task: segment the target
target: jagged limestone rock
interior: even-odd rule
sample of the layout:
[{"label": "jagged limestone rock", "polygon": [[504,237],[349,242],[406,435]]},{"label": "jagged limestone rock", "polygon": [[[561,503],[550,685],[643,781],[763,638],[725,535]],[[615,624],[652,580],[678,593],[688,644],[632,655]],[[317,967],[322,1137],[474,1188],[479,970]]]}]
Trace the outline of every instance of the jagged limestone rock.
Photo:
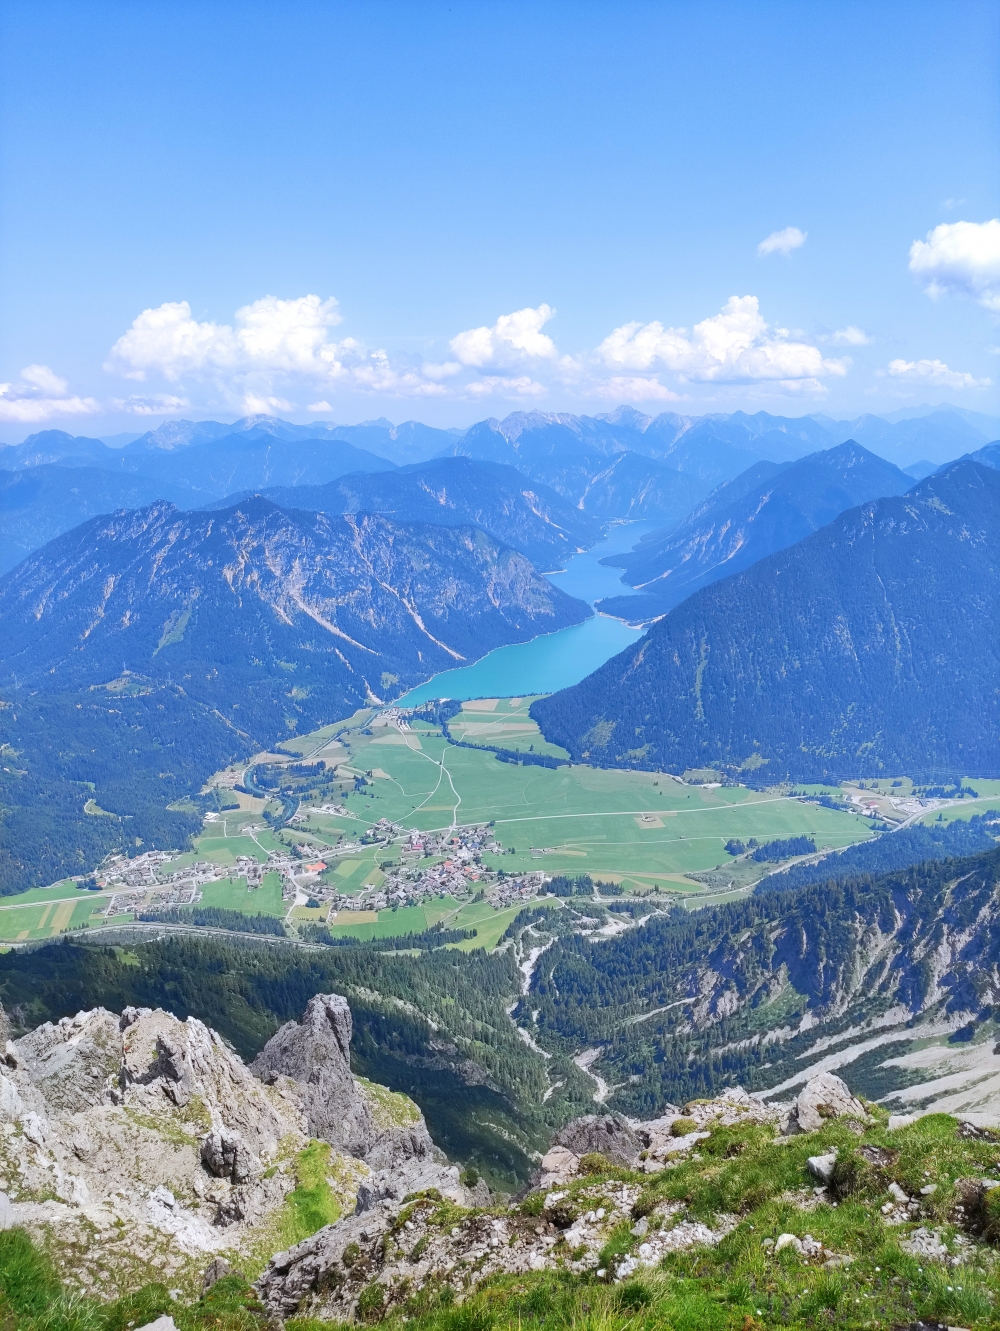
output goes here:
[{"label": "jagged limestone rock", "polygon": [[364,1156],[372,1144],[375,1135],[370,1106],[358,1093],[350,1068],[349,1051],[353,1020],[346,999],[338,995],[318,995],[310,1000],[300,1021],[287,1022],[270,1039],[252,1064],[252,1070],[260,1077],[273,1083],[279,1075],[291,1078],[296,1084],[305,1109],[309,1130],[313,1136],[332,1143],[359,1157]]},{"label": "jagged limestone rock", "polygon": [[[175,1285],[196,1287],[208,1255],[253,1248],[278,1232],[287,1196],[296,1186],[295,1155],[309,1144],[302,1104],[291,1085],[265,1087],[215,1033],[194,1018],[183,1022],[163,1011],[130,1008],[120,1017],[101,1008],[44,1024],[11,1045],[0,1079],[0,1226],[23,1225],[45,1244],[56,1233],[65,1277],[76,1286],[109,1294],[168,1276]],[[342,1207],[353,1210],[357,1179],[368,1171],[355,1161],[345,1168],[335,1156],[330,1169],[341,1178]]]},{"label": "jagged limestone rock", "polygon": [[304,1105],[310,1134],[366,1161],[375,1170],[387,1170],[413,1158],[443,1159],[432,1143],[422,1115],[412,1102],[354,1077],[350,1068],[351,1013],[346,998],[332,994],[319,994],[310,1000],[300,1021],[287,1023],[277,1031],[251,1065],[255,1074],[273,1084],[281,1076],[292,1079]]},{"label": "jagged limestone rock", "polygon": [[633,1167],[638,1160],[643,1145],[638,1134],[623,1117],[608,1115],[587,1115],[573,1120],[554,1135],[553,1145],[565,1148],[579,1158],[587,1154],[598,1153],[615,1163]]}]

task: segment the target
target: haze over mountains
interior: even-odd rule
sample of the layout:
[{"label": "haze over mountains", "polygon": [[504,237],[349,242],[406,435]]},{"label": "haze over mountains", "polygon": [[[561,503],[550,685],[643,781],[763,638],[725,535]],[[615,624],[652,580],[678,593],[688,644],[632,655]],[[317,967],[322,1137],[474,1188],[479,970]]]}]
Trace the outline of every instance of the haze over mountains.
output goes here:
[{"label": "haze over mountains", "polygon": [[[755,780],[803,772],[857,775],[865,770],[987,771],[990,742],[992,643],[982,648],[979,624],[994,608],[989,466],[999,459],[983,421],[953,411],[897,422],[862,421],[863,432],[927,453],[955,448],[976,458],[908,490],[911,478],[869,448],[836,440],[835,422],[742,414],[698,419],[621,410],[597,418],[520,413],[461,432],[377,421],[354,427],[295,426],[259,416],[231,424],[172,422],[118,447],[49,430],[0,452],[0,507],[7,574],[0,582],[5,631],[0,662],[10,700],[0,727],[27,774],[0,773],[6,824],[25,851],[10,875],[66,872],[69,851],[91,864],[108,830],[78,812],[87,795],[126,819],[147,846],[177,844],[192,816],[175,803],[232,757],[343,715],[372,698],[391,700],[435,672],[584,619],[591,612],[538,575],[595,543],[610,521],[642,517],[662,523],[659,533],[619,562],[634,582],[667,585],[670,614],[630,653],[538,707],[553,738],[590,762],[678,769],[716,764]],[[954,542],[941,503],[978,535]],[[627,617],[639,596],[621,596],[601,605]],[[851,522],[872,537],[844,539]]]},{"label": "haze over mountains", "polygon": [[758,463],[733,480],[722,484],[679,525],[647,536],[632,552],[607,558],[606,564],[625,569],[625,579],[643,595],[608,598],[600,603],[601,610],[640,624],[668,611],[701,587],[749,567],[759,559],[795,544],[850,508],[871,499],[904,493],[914,481],[894,466],[850,441],[789,464]]},{"label": "haze over mountains", "polygon": [[[459,457],[448,457],[380,473],[354,473],[322,486],[303,485],[262,489],[261,493],[279,506],[333,514],[356,513],[381,514],[404,522],[425,522],[447,526],[476,525],[500,542],[521,552],[540,568],[552,570],[560,567],[567,557],[600,539],[601,521],[580,510],[547,486],[527,483],[525,476],[511,467]],[[222,508],[233,502],[229,497],[207,507]]]},{"label": "haze over mountains", "polygon": [[713,767],[766,779],[823,780],[902,773],[941,778],[963,773],[1000,775],[1000,657],[995,629],[1000,613],[1000,473],[979,463],[959,460],[901,495],[854,507],[803,541],[695,593],[658,622],[638,644],[613,658],[580,684],[537,702],[531,710],[548,740],[591,762],[672,770]]},{"label": "haze over mountains", "polygon": [[[947,407],[895,422],[870,416],[840,423],[820,417],[784,418],[763,413],[693,418],[666,412],[654,418],[627,407],[595,417],[516,412],[501,421],[483,421],[466,431],[434,429],[412,421],[396,426],[382,419],[349,426],[323,424],[295,425],[265,416],[247,417],[234,423],[169,421],[120,447],[56,430],[41,431],[16,446],[0,447],[0,572],[32,550],[91,515],[164,499],[192,509],[232,496],[277,488],[324,485],[351,473],[372,473],[455,455],[514,467],[536,485],[545,485],[597,521],[648,519],[675,526],[714,488],[759,462],[786,463],[853,438],[869,450],[923,476],[938,463],[976,450],[1000,434],[1000,421]],[[20,473],[53,467],[33,485]]]}]

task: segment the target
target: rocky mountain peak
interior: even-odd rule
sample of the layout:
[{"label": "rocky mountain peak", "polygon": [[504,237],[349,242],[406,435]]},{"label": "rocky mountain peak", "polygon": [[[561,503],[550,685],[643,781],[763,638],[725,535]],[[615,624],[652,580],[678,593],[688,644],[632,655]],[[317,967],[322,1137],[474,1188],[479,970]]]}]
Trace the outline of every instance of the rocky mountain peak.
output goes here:
[{"label": "rocky mountain peak", "polygon": [[463,1204],[472,1200],[431,1140],[420,1112],[409,1099],[354,1077],[350,1070],[351,1014],[345,999],[335,995],[316,995],[299,1021],[280,1028],[251,1069],[211,1028],[192,1016],[183,1021],[163,1009],[128,1007],[119,1015],[100,1007],[45,1024],[6,1046],[0,1068],[0,1224],[24,1226],[40,1239],[57,1223],[78,1283],[105,1292],[168,1275],[178,1283],[199,1278],[208,1256],[274,1249],[294,1231],[296,1213],[289,1197],[299,1185],[305,1157],[325,1173],[325,1208],[330,1219],[419,1188],[434,1188]]}]

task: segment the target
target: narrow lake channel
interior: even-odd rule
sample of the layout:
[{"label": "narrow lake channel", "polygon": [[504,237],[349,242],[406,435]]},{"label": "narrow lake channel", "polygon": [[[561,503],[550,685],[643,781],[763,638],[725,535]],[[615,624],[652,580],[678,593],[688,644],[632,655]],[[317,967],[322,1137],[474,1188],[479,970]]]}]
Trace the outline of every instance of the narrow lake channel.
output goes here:
[{"label": "narrow lake channel", "polygon": [[[434,698],[510,697],[553,692],[578,682],[641,636],[641,630],[634,629],[615,619],[597,614],[583,623],[521,643],[498,648],[471,665],[439,673],[398,700],[400,706],[415,706]],[[552,584],[592,605],[601,598],[631,590],[621,582],[621,570],[602,567],[598,560],[630,549],[648,532],[663,524],[651,522],[632,522],[613,527],[606,538],[588,551],[570,558],[564,571],[547,575]]]}]

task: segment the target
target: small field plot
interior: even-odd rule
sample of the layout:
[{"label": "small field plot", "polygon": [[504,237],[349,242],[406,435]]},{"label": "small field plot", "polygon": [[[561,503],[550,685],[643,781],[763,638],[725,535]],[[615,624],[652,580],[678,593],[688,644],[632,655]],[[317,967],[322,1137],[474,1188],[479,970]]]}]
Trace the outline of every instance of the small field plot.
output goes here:
[{"label": "small field plot", "polygon": [[375,912],[343,912],[328,928],[333,937],[353,937],[363,940],[387,938],[406,934],[423,932],[428,926],[426,914],[423,907],[402,907],[395,911],[385,910],[378,912],[376,919],[355,920],[343,924],[338,920],[345,914],[370,916]]},{"label": "small field plot", "polygon": [[481,948],[492,950],[501,939],[508,926],[518,913],[525,908],[523,903],[499,911],[495,910],[486,903],[470,903],[448,920],[445,926],[451,928],[475,929],[477,936],[448,945],[458,950],[469,951]]},{"label": "small field plot", "polygon": [[263,886],[248,892],[245,878],[230,878],[203,884],[200,889],[202,896],[201,905],[239,911],[248,914],[263,914],[282,916],[288,907],[282,903],[280,877],[275,871],[264,874]]},{"label": "small field plot", "polygon": [[108,896],[100,897],[95,893],[80,893],[76,897],[65,900],[52,900],[46,905],[35,904],[14,906],[6,898],[0,906],[0,939],[7,941],[23,941],[55,937],[68,929],[91,923],[100,924],[104,922],[96,913],[107,905]]},{"label": "small field plot", "polygon": [[529,752],[567,759],[569,755],[567,751],[545,740],[536,724],[528,714],[531,703],[536,700],[533,696],[520,699],[496,699],[474,700],[465,702],[460,713],[447,724],[454,738],[469,743]]},{"label": "small field plot", "polygon": [[44,888],[34,888],[20,893],[0,897],[0,910],[12,906],[20,906],[37,903],[47,904],[58,898],[74,897],[93,899],[100,894],[82,889],[72,880],[65,880]]}]

